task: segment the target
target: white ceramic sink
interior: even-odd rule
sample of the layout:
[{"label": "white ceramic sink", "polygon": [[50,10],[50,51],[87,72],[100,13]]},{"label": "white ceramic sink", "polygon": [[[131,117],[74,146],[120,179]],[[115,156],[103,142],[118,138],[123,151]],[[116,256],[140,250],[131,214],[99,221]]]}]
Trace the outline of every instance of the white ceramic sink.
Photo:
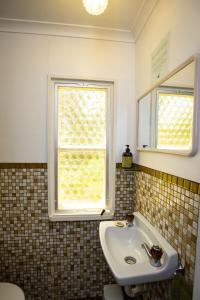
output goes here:
[{"label": "white ceramic sink", "polygon": [[[123,285],[139,284],[167,279],[171,277],[177,269],[178,263],[178,256],[176,251],[160,234],[138,211],[134,215],[134,225],[131,227],[127,227],[125,221],[123,221],[124,227],[116,227],[116,221],[102,221],[99,228],[100,240],[104,255],[109,266],[118,284]],[[161,260],[161,267],[156,267],[151,265],[150,260],[145,250],[142,246],[144,242],[150,246],[154,245],[158,245],[162,248],[163,252]],[[124,259],[129,256],[137,260],[134,264],[128,264]]]}]

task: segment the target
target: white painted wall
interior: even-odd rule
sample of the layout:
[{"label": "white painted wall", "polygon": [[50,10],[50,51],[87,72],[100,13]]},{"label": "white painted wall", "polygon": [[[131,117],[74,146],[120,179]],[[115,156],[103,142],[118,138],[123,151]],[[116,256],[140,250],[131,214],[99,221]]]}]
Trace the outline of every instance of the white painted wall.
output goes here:
[{"label": "white painted wall", "polygon": [[0,162],[47,162],[47,74],[70,76],[76,78],[80,76],[92,79],[115,79],[117,84],[115,100],[117,106],[116,161],[121,161],[121,154],[125,144],[135,145],[134,131],[133,127],[134,95],[134,44],[115,41],[109,41],[90,39],[29,34],[0,32]]},{"label": "white painted wall", "polygon": [[[136,98],[142,95],[151,85],[151,55],[153,51],[164,37],[169,33],[170,42],[169,43],[170,50],[169,59],[169,71],[171,71],[195,53],[200,52],[200,0],[159,0],[155,9],[141,34],[137,40],[135,49],[136,53]],[[173,155],[153,153],[148,153],[140,152],[137,156],[137,162],[142,165],[159,170],[195,181],[200,183],[200,150],[194,157],[184,157]]]}]

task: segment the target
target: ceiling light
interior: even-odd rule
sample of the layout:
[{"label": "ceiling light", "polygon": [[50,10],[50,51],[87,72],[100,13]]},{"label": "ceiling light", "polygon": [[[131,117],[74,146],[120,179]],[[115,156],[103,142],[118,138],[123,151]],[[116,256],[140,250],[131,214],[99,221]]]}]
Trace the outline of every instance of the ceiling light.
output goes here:
[{"label": "ceiling light", "polygon": [[83,0],[83,3],[86,10],[89,14],[94,15],[99,15],[103,13],[107,7],[108,3],[108,0]]}]

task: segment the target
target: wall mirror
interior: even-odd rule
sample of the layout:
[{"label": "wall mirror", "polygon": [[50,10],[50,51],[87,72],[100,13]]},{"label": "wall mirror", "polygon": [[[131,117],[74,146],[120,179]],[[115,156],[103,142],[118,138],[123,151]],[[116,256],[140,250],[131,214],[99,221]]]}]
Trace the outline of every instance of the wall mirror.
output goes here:
[{"label": "wall mirror", "polygon": [[150,151],[177,154],[190,156],[194,155],[197,149],[197,120],[199,91],[199,56],[195,55],[189,59],[160,81],[142,96],[138,100],[138,151]]}]

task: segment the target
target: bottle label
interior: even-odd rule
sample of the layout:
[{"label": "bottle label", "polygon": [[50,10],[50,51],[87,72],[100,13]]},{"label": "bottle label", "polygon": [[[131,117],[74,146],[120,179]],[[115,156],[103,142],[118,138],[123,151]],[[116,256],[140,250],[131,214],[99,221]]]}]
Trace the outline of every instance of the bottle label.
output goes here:
[{"label": "bottle label", "polygon": [[123,156],[122,159],[122,167],[125,168],[131,168],[132,166],[132,156],[126,157],[128,156]]}]

